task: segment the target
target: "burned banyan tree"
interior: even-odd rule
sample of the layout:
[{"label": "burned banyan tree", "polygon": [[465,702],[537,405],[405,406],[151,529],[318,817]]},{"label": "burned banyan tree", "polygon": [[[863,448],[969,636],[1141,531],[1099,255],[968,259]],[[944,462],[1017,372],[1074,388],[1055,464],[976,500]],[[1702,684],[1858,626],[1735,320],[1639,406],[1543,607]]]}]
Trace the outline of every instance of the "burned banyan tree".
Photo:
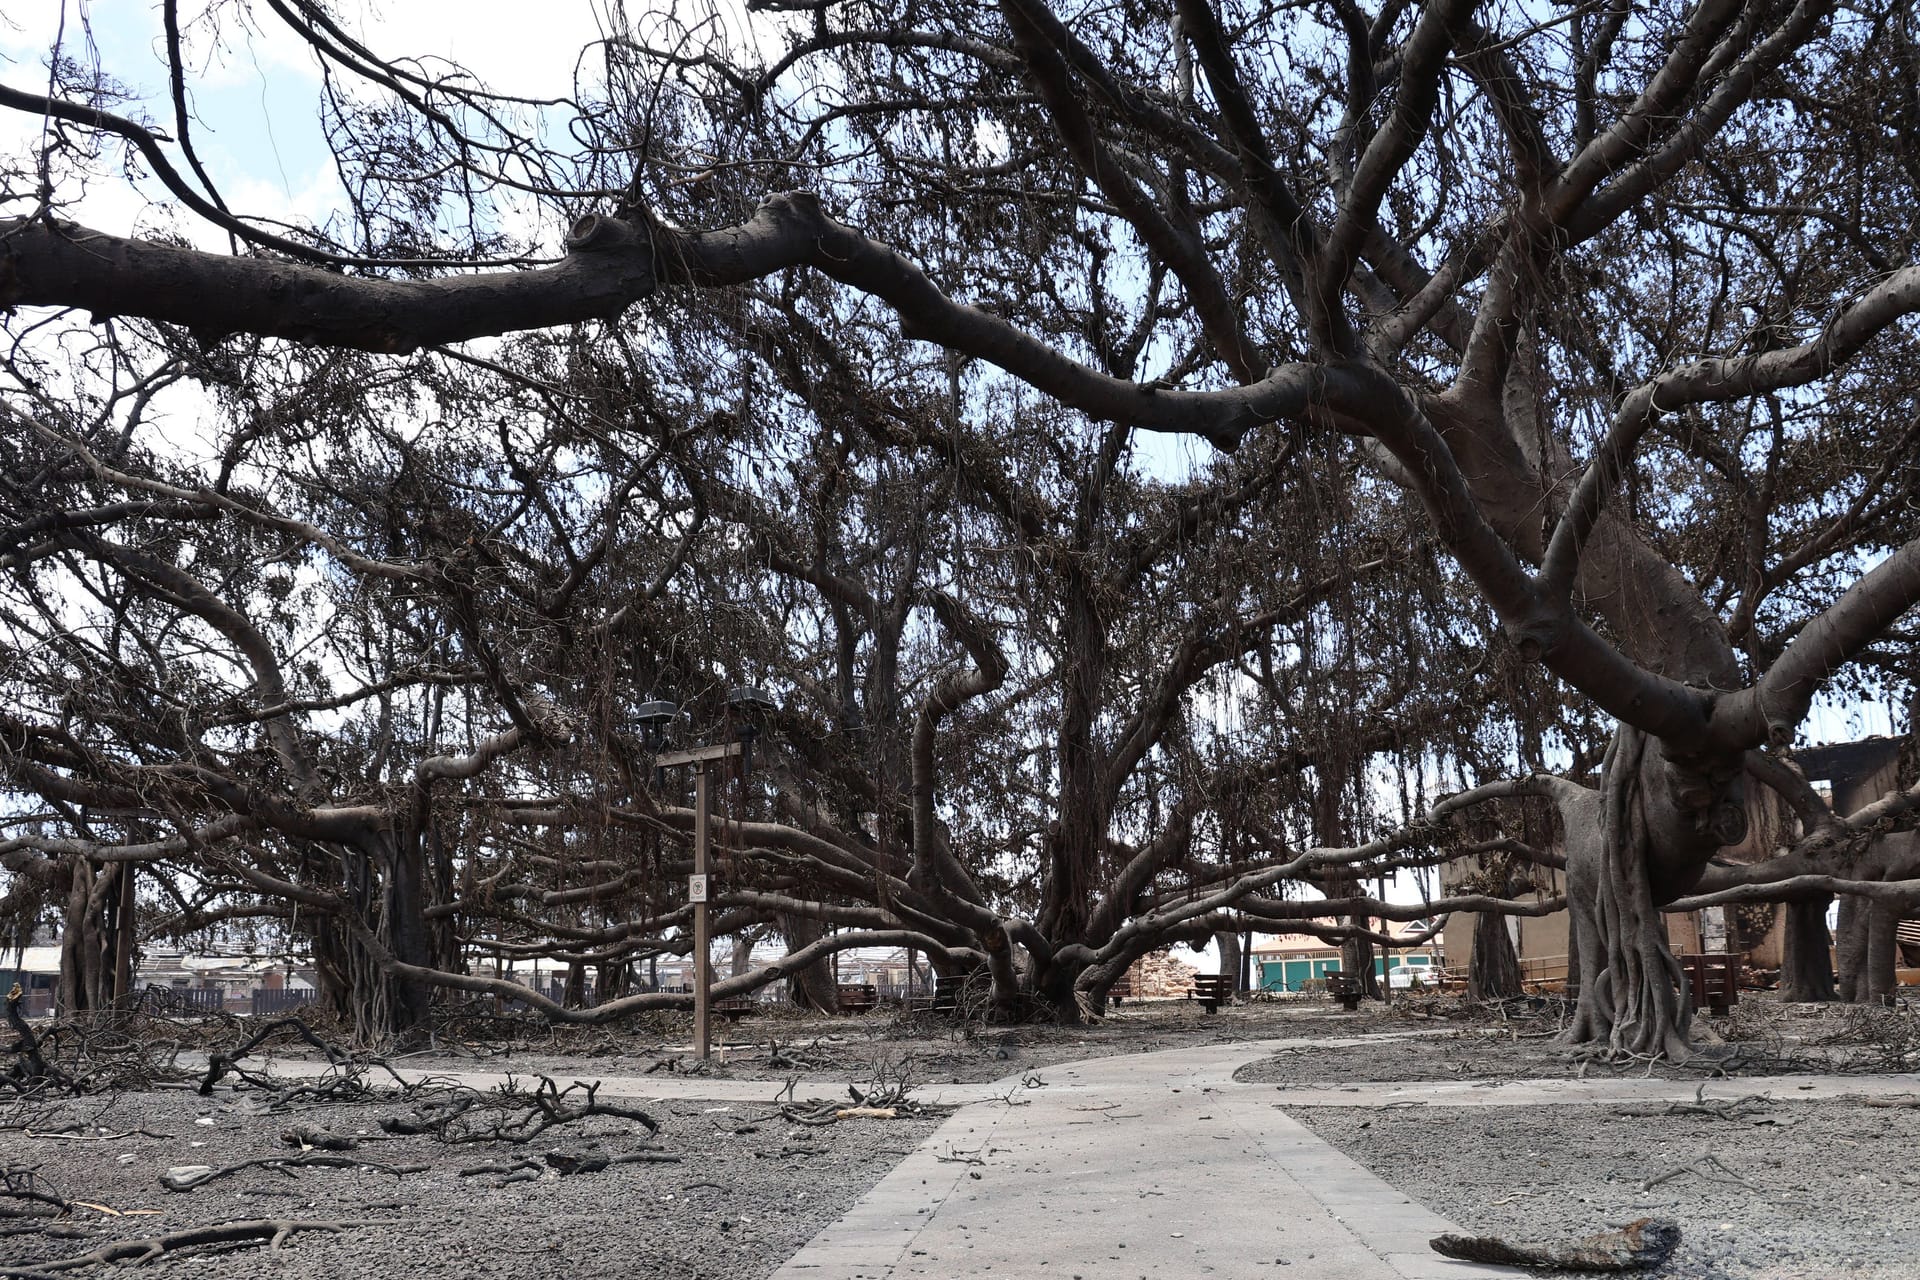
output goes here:
[{"label": "burned banyan tree", "polygon": [[[1513,865],[1561,856],[1468,810],[1525,796],[1557,813],[1579,960],[1574,1042],[1611,1054],[1686,1053],[1688,1014],[1660,911],[1709,902],[1854,900],[1887,932],[1917,890],[1899,850],[1870,848],[1909,810],[1905,791],[1840,815],[1791,762],[1817,697],[1906,696],[1920,557],[1913,521],[1920,65],[1910,5],[1725,0],[1536,10],[1510,4],[908,3],[765,4],[741,30],[654,15],[607,35],[558,94],[477,80],[364,42],[305,0],[252,13],[328,68],[316,107],[337,161],[340,217],[295,227],[218,189],[199,150],[195,71],[254,30],[220,7],[185,25],[168,2],[153,44],[171,92],[146,102],[79,42],[51,49],[42,81],[0,86],[0,105],[32,126],[0,193],[0,301],[9,307],[4,442],[9,910],[17,922],[48,913],[164,934],[252,920],[310,939],[336,999],[373,1032],[409,1026],[440,990],[513,994],[565,1018],[607,1018],[681,997],[619,993],[636,959],[687,948],[690,803],[634,709],[670,700],[683,740],[730,731],[725,691],[749,683],[776,693],[753,775],[720,788],[718,930],[788,940],[787,957],[725,979],[723,995],[786,976],[830,1001],[816,967],[837,949],[883,941],[989,977],[996,1006],[1078,1018],[1149,947],[1326,916],[1357,947],[1382,916],[1553,908],[1509,897]],[[1499,850],[1499,889],[1395,909],[1365,887],[1388,871]],[[497,962],[538,953],[604,976],[591,1010],[524,991]],[[172,222],[124,226],[86,201],[104,183],[158,200]],[[1782,856],[1713,866],[1750,835]]]}]

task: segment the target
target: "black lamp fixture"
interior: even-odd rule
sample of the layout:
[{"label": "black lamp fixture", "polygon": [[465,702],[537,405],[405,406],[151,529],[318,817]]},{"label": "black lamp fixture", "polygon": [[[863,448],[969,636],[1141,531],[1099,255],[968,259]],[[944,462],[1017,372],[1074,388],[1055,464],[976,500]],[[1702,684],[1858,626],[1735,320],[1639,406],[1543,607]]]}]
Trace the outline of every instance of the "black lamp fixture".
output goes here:
[{"label": "black lamp fixture", "polygon": [[[667,728],[679,715],[679,706],[671,701],[651,696],[639,705],[634,712],[635,721],[644,729],[648,748],[657,754],[664,742]],[[656,768],[656,788],[664,788],[664,770]]]},{"label": "black lamp fixture", "polygon": [[772,712],[776,705],[770,694],[759,686],[740,685],[730,688],[726,698],[727,716],[733,732],[742,745],[742,778],[750,774],[752,745],[759,732],[759,721]]},{"label": "black lamp fixture", "polygon": [[679,716],[679,706],[670,701],[654,697],[638,705],[634,713],[634,720],[645,729],[650,746],[658,748],[664,739],[666,726]]}]

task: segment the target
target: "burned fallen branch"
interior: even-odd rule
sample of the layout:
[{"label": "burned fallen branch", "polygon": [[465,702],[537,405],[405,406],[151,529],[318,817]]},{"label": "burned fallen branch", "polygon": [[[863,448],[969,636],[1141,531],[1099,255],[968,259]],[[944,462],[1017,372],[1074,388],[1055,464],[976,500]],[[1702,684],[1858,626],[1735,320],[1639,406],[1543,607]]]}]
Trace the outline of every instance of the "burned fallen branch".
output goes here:
[{"label": "burned fallen branch", "polygon": [[397,1177],[426,1171],[430,1166],[423,1164],[385,1165],[358,1158],[305,1151],[299,1155],[266,1157],[221,1167],[202,1165],[174,1166],[160,1175],[160,1183],[171,1192],[187,1192],[211,1182],[253,1169],[267,1169],[293,1176],[296,1170],[319,1168],[348,1169],[365,1169]]},{"label": "burned fallen branch", "polygon": [[21,1015],[20,1000],[9,995],[5,1016],[16,1037],[5,1051],[11,1058],[0,1066],[0,1094],[20,1098],[57,1094],[76,1096],[148,1089],[189,1079],[189,1073],[176,1062],[184,1045],[177,1026],[152,1019],[137,1009],[112,1008],[89,1011],[32,1025]]},{"label": "burned fallen branch", "polygon": [[1664,1264],[1679,1243],[1681,1233],[1678,1224],[1664,1219],[1643,1218],[1617,1230],[1603,1232],[1571,1241],[1511,1241],[1493,1236],[1474,1237],[1450,1234],[1432,1238],[1430,1248],[1444,1256],[1460,1260],[1506,1265],[1604,1272],[1650,1270]]},{"label": "burned fallen branch", "polygon": [[72,1091],[72,1078],[47,1062],[39,1038],[20,1011],[25,992],[17,981],[6,996],[5,1013],[9,1027],[16,1033],[16,1040],[8,1049],[16,1057],[0,1079],[22,1094],[52,1089]]},{"label": "burned fallen branch", "polygon": [[599,1172],[618,1165],[646,1163],[679,1163],[682,1156],[650,1148],[645,1148],[629,1153],[609,1154],[596,1151],[582,1152],[550,1151],[540,1160],[525,1158],[464,1168],[458,1171],[460,1178],[492,1175],[496,1178],[490,1185],[498,1189],[515,1182],[537,1180],[546,1168],[551,1168],[563,1177]]},{"label": "burned fallen branch", "polygon": [[[240,1086],[264,1095],[266,1109],[279,1113],[341,1105],[388,1102],[410,1098],[421,1092],[447,1088],[445,1081],[436,1078],[410,1079],[400,1074],[385,1058],[364,1054],[351,1054],[327,1042],[298,1018],[276,1020],[230,1050],[209,1054],[209,1064],[197,1087],[202,1096],[210,1093],[219,1082],[230,1077]],[[317,1075],[291,1078],[273,1076],[243,1066],[241,1061],[272,1036],[288,1029],[327,1055],[327,1067]]]},{"label": "burned fallen branch", "polygon": [[297,1125],[281,1133],[281,1140],[284,1145],[304,1150],[313,1150],[333,1152],[353,1151],[359,1147],[360,1141],[356,1136],[340,1135],[302,1125]]},{"label": "burned fallen branch", "polygon": [[207,1070],[197,1090],[203,1096],[211,1094],[215,1085],[229,1073],[237,1074],[257,1087],[271,1087],[271,1082],[243,1071],[238,1064],[258,1047],[282,1031],[291,1031],[307,1043],[323,1051],[331,1067],[338,1068],[349,1064],[349,1055],[321,1038],[299,1018],[289,1017],[270,1022],[244,1041],[228,1050],[210,1053]]},{"label": "burned fallen branch", "polygon": [[[330,1065],[321,1076],[298,1080],[286,1081],[240,1073],[249,1087],[266,1093],[266,1109],[278,1113],[354,1104],[388,1102],[410,1098],[420,1092],[443,1088],[443,1082],[432,1080],[412,1081],[400,1076],[384,1061],[376,1059]],[[390,1079],[377,1084],[373,1078],[376,1071],[384,1071]]]},{"label": "burned fallen branch", "polygon": [[524,1158],[515,1161],[486,1164],[460,1169],[457,1176],[464,1178],[495,1174],[495,1180],[490,1185],[497,1189],[515,1182],[537,1180],[542,1174],[544,1167],[541,1161]]},{"label": "burned fallen branch", "polygon": [[336,1233],[360,1227],[395,1224],[385,1221],[335,1221],[253,1220],[188,1228],[158,1236],[109,1243],[85,1254],[21,1267],[0,1268],[0,1276],[8,1280],[41,1280],[45,1277],[95,1266],[138,1265],[159,1257],[202,1246],[266,1243],[276,1252],[285,1241],[301,1231],[321,1231]]},{"label": "burned fallen branch", "polygon": [[597,1152],[575,1153],[556,1150],[545,1153],[545,1163],[564,1177],[601,1171],[617,1165],[640,1163],[678,1163],[682,1159],[681,1155],[656,1150],[644,1149],[632,1152],[610,1155]]},{"label": "burned fallen branch", "polygon": [[1754,1114],[1768,1110],[1776,1104],[1769,1094],[1750,1094],[1734,1099],[1706,1099],[1704,1092],[1707,1084],[1703,1080],[1697,1088],[1693,1102],[1674,1102],[1660,1109],[1639,1108],[1622,1110],[1617,1114],[1637,1118],[1676,1116],[1702,1116],[1719,1120],[1738,1121],[1748,1119]]},{"label": "burned fallen branch", "polygon": [[381,1127],[386,1133],[405,1136],[429,1135],[449,1144],[496,1142],[518,1145],[528,1143],[552,1128],[599,1116],[632,1121],[643,1125],[650,1134],[658,1132],[658,1123],[644,1111],[620,1104],[601,1102],[597,1096],[600,1085],[576,1082],[562,1089],[549,1077],[542,1076],[532,1093],[512,1083],[486,1092],[462,1086],[444,1087],[437,1096],[417,1101],[411,1114],[381,1119]]},{"label": "burned fallen branch", "polygon": [[56,1192],[40,1177],[36,1166],[9,1166],[0,1170],[0,1217],[46,1216],[50,1210],[55,1217],[66,1213],[71,1209],[71,1202]]},{"label": "burned fallen branch", "polygon": [[[890,1078],[882,1071],[879,1082],[865,1090],[853,1085],[847,1086],[852,1106],[835,1100],[810,1099],[804,1102],[789,1102],[780,1106],[779,1113],[791,1124],[819,1127],[850,1119],[936,1118],[952,1114],[954,1108],[948,1105],[920,1103],[909,1096],[912,1086],[902,1078]],[[792,1087],[790,1083],[785,1092],[790,1098]]]},{"label": "burned fallen branch", "polygon": [[1692,1175],[1714,1181],[1729,1181],[1752,1190],[1754,1183],[1736,1171],[1730,1168],[1715,1155],[1710,1154],[1690,1163],[1674,1167],[1644,1180],[1640,1188],[1643,1193],[1683,1176]]}]

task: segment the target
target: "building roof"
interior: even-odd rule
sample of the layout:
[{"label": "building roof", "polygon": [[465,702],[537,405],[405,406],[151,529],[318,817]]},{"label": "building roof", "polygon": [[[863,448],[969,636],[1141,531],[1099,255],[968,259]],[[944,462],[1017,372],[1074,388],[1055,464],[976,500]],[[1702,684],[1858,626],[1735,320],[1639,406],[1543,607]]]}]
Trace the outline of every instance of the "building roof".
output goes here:
[{"label": "building roof", "polygon": [[10,950],[0,957],[0,969],[10,969],[33,974],[58,974],[61,970],[61,948],[56,945],[36,945],[26,947],[18,956]]},{"label": "building roof", "polygon": [[1793,751],[1792,757],[1808,779],[1830,781],[1843,786],[1869,777],[1897,758],[1906,739],[1890,737],[1875,737],[1853,742],[1836,743]]}]

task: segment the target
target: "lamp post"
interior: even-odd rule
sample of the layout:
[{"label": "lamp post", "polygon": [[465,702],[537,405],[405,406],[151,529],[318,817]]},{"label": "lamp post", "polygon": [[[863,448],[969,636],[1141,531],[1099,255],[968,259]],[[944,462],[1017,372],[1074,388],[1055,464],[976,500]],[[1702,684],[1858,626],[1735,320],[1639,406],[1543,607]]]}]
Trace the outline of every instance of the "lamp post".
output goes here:
[{"label": "lamp post", "polygon": [[656,750],[654,762],[657,771],[684,766],[691,767],[695,780],[694,861],[687,891],[694,913],[694,940],[695,1054],[703,1061],[711,1057],[710,868],[711,820],[709,779],[716,765],[733,758],[742,759],[742,783],[750,760],[751,743],[758,731],[753,719],[774,705],[766,693],[758,688],[742,686],[730,690],[727,700],[727,723],[733,731],[730,742],[669,752],[659,752],[666,726],[679,716],[678,705],[664,700],[650,700],[636,709],[636,718],[647,730],[650,743]]}]

